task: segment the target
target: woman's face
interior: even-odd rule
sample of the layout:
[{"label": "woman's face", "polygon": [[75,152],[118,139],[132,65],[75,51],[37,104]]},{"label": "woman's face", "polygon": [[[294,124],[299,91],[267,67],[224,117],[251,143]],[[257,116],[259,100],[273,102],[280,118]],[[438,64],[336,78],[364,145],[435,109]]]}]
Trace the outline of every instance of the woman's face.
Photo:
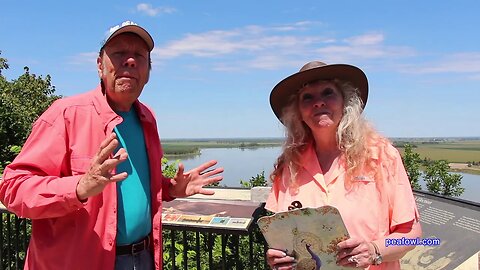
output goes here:
[{"label": "woman's face", "polygon": [[300,90],[298,102],[300,114],[302,119],[310,128],[313,131],[320,129],[330,129],[335,131],[339,124],[343,115],[344,102],[342,93],[332,81],[319,81],[310,83]]}]

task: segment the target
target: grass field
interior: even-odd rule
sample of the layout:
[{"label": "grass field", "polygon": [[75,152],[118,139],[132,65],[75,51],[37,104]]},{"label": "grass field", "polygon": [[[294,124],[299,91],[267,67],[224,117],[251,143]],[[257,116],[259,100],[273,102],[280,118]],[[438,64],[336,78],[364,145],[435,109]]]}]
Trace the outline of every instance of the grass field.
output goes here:
[{"label": "grass field", "polygon": [[[423,158],[428,158],[434,160],[440,160],[444,159],[451,163],[457,163],[480,162],[480,140],[474,140],[470,141],[459,141],[437,142],[417,142],[411,143],[418,147],[412,150],[417,153]],[[403,148],[399,148],[399,150],[403,155]]]},{"label": "grass field", "polygon": [[[439,141],[409,142],[417,147],[412,150],[419,154],[422,159],[426,158],[433,160],[447,160],[450,164],[451,170],[455,172],[461,172],[480,175],[480,152],[480,140],[460,140],[452,141]],[[397,147],[402,155],[403,155],[403,147]],[[473,166],[469,166],[468,164],[476,163],[477,165]]]}]

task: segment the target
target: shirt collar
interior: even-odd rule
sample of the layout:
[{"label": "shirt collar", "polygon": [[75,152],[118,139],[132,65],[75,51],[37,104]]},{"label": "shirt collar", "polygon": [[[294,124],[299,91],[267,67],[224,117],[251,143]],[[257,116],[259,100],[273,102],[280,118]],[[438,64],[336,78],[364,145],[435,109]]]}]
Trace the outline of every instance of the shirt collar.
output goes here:
[{"label": "shirt collar", "polygon": [[[93,91],[94,98],[93,100],[96,111],[101,116],[104,123],[107,124],[118,116],[113,110],[108,103],[106,96],[103,92],[100,83]],[[133,105],[135,109],[140,120],[151,123],[155,121],[154,117],[149,109],[137,99]]]}]

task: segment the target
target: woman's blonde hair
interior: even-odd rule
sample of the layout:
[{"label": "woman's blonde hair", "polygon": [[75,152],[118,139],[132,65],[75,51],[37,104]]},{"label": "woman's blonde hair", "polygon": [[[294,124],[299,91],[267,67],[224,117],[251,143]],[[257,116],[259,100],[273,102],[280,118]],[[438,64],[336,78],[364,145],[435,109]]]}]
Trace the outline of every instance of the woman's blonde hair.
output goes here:
[{"label": "woman's blonde hair", "polygon": [[[347,167],[347,174],[351,175],[362,168],[368,158],[368,140],[376,134],[374,130],[362,115],[363,108],[363,104],[358,91],[351,83],[335,79],[334,83],[342,93],[344,101],[343,116],[337,128],[337,145],[344,155]],[[286,139],[283,148],[283,153],[278,157],[274,166],[274,170],[270,176],[272,181],[281,177],[284,168],[288,167],[290,174],[290,184],[295,185],[296,176],[301,166],[300,162],[301,154],[313,141],[313,136],[309,127],[302,121],[298,106],[299,91],[290,97],[289,105],[282,110],[282,121],[285,127],[285,133]]]}]

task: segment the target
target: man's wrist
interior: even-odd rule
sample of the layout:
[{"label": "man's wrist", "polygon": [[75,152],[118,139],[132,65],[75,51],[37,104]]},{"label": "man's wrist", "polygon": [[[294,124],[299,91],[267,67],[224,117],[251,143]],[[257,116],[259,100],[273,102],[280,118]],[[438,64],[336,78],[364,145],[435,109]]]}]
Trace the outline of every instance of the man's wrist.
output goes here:
[{"label": "man's wrist", "polygon": [[170,198],[170,199],[174,200],[172,199],[178,198],[173,194],[174,192],[173,188],[174,186],[173,179],[169,179],[168,190],[168,192],[167,193]]}]

